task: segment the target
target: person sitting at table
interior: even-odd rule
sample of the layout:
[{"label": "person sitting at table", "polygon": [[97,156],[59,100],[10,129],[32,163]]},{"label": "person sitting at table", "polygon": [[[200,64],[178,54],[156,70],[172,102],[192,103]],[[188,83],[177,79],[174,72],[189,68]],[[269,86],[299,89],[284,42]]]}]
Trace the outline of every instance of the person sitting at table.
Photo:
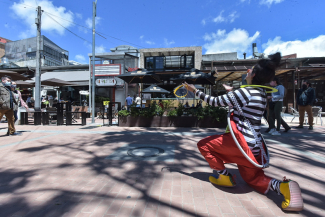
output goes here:
[{"label": "person sitting at table", "polygon": [[196,108],[202,108],[202,100],[201,100],[197,103]]},{"label": "person sitting at table", "polygon": [[188,101],[184,104],[184,108],[189,108],[190,107]]}]

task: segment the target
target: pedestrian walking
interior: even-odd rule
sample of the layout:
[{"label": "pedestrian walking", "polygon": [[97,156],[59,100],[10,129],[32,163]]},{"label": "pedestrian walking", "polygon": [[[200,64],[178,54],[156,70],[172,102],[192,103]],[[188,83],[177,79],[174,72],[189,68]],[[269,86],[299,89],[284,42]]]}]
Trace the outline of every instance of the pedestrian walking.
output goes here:
[{"label": "pedestrian walking", "polygon": [[141,94],[137,95],[136,100],[135,98],[136,107],[140,107],[141,105],[141,100],[140,95]]},{"label": "pedestrian walking", "polygon": [[21,96],[21,94],[19,90],[16,90],[16,82],[13,81],[11,85],[11,89],[13,94],[14,94],[15,102],[16,100],[17,104],[14,104],[13,111],[14,109],[14,123],[15,121],[15,124],[18,119],[18,108],[21,107],[26,107],[24,108],[28,109],[28,107],[26,103],[24,101]]},{"label": "pedestrian walking", "polygon": [[298,128],[303,128],[303,124],[305,116],[305,113],[306,111],[308,116],[309,130],[313,130],[313,120],[312,107],[314,103],[315,99],[315,91],[312,87],[312,84],[309,82],[311,81],[303,81],[302,83],[302,87],[303,88],[299,89],[296,100],[298,105],[299,115],[299,126],[295,127]]},{"label": "pedestrian walking", "polygon": [[[285,88],[277,77],[274,77],[274,78],[270,83],[271,86],[278,90],[277,92],[272,93],[272,95],[268,97],[269,103],[269,107],[267,121],[268,119],[269,126],[268,130],[270,134],[275,136],[277,135],[281,135],[280,130],[280,126],[282,125],[285,129],[284,133],[285,132],[287,132],[291,129],[286,122],[282,119],[281,115],[283,104],[283,100],[285,92]],[[275,129],[275,120],[277,121],[277,125]]]},{"label": "pedestrian walking", "polygon": [[17,133],[15,129],[14,122],[14,104],[18,104],[14,97],[14,95],[11,89],[11,77],[6,75],[1,78],[0,89],[0,120],[2,119],[3,115],[6,115],[8,122],[8,131],[7,136],[14,136],[19,135],[22,133]]},{"label": "pedestrian walking", "polygon": [[131,106],[133,103],[133,99],[132,96],[131,98],[129,94],[128,97],[126,99],[127,111],[129,111]]}]

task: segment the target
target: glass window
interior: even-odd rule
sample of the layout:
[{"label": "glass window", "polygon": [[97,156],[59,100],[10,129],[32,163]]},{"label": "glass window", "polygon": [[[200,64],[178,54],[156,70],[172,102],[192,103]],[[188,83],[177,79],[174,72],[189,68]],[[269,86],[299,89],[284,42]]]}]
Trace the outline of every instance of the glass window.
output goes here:
[{"label": "glass window", "polygon": [[164,69],[164,57],[155,57],[155,69]]},{"label": "glass window", "polygon": [[144,68],[149,69],[154,69],[154,57],[146,57],[146,67]]}]

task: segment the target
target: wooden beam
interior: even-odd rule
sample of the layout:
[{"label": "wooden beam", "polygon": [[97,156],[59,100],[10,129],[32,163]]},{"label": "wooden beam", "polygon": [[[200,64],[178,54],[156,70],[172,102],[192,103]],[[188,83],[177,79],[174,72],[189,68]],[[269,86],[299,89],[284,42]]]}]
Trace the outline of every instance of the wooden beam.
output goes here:
[{"label": "wooden beam", "polygon": [[221,81],[226,78],[233,74],[235,72],[232,72],[230,73],[219,80],[217,81]]}]

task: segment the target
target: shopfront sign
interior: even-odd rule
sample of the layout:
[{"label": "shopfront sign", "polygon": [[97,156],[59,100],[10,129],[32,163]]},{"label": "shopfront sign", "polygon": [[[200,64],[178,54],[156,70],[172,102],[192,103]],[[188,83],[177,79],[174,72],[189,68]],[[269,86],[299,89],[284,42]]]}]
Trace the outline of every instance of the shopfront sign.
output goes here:
[{"label": "shopfront sign", "polygon": [[117,83],[115,78],[108,78],[106,79],[96,79],[96,86],[115,86],[116,84]]},{"label": "shopfront sign", "polygon": [[[121,73],[121,64],[96,64],[95,67],[95,76],[111,76],[120,75]],[[92,66],[91,67],[92,69]]]},{"label": "shopfront sign", "polygon": [[79,91],[79,94],[82,95],[89,95],[89,91]]},{"label": "shopfront sign", "polygon": [[109,105],[110,101],[103,101],[103,105]]}]

